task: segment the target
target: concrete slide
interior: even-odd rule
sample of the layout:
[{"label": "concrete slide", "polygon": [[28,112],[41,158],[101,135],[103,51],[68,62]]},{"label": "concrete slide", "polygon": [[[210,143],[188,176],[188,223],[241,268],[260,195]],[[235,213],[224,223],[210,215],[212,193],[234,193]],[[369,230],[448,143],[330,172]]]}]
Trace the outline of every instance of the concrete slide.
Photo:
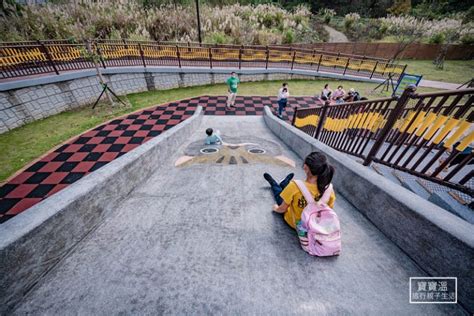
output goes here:
[{"label": "concrete slide", "polygon": [[[337,194],[335,209],[340,217],[343,236],[342,256],[329,258],[312,258],[301,250],[295,234],[284,222],[281,216],[271,212],[273,197],[262,174],[267,171],[279,179],[292,172],[302,179],[302,160],[276,137],[266,126],[263,117],[222,117],[204,116],[199,126],[187,141],[176,146],[171,156],[163,159],[148,179],[137,186],[125,197],[115,202],[109,215],[33,287],[12,311],[15,315],[34,314],[56,315],[169,314],[239,314],[375,315],[463,315],[466,311],[456,304],[409,304],[409,276],[427,276],[407,255],[384,235],[341,195]],[[233,144],[221,147],[202,145],[207,126],[221,131],[224,141]]]}]

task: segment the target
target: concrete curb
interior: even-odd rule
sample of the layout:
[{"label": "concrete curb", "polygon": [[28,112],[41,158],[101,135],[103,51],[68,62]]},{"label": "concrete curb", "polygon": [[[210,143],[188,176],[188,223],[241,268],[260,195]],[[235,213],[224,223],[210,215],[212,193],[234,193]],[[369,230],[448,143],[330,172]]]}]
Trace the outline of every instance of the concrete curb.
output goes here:
[{"label": "concrete curb", "polygon": [[[375,172],[359,164],[345,155],[316,140],[305,133],[275,117],[269,108],[265,107],[264,119],[269,129],[302,158],[314,151],[320,151],[326,154],[330,162],[336,169],[336,175],[333,182],[338,191],[411,258],[430,276],[458,277],[458,298],[462,305],[470,311],[474,311],[474,274],[474,226],[443,209],[423,199],[406,189],[393,183]],[[407,302],[408,298],[408,279],[407,281]]]},{"label": "concrete curb", "polygon": [[113,211],[113,205],[119,200],[131,192],[136,185],[144,180],[166,160],[176,147],[186,140],[189,136],[200,124],[202,117],[202,107],[199,106],[193,116],[162,134],[156,137],[50,197],[1,225],[0,240],[0,314],[7,312],[47,273],[83,239]]},{"label": "concrete curb", "polygon": [[[108,75],[116,74],[139,73],[183,73],[190,74],[195,73],[200,74],[204,73],[211,74],[229,74],[230,71],[234,71],[240,74],[256,75],[257,74],[280,74],[278,73],[312,76],[317,77],[358,81],[365,82],[378,83],[383,82],[383,79],[369,78],[350,75],[345,75],[320,71],[302,70],[283,68],[274,68],[270,69],[256,68],[251,68],[239,69],[232,67],[219,68],[193,67],[184,67],[180,68],[174,67],[122,67],[102,69],[102,73]],[[47,75],[35,78],[22,79],[0,83],[0,92],[34,86],[54,83],[89,77],[96,76],[95,70],[81,70],[78,71],[62,73],[59,75]]]}]

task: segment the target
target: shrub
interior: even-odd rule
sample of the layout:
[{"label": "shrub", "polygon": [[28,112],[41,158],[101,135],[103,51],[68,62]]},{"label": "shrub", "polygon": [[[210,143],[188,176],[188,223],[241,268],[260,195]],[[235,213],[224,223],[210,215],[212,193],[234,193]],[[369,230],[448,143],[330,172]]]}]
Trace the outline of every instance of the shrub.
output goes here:
[{"label": "shrub", "polygon": [[429,43],[432,44],[441,44],[445,42],[446,41],[446,37],[445,33],[441,32],[440,33],[436,33],[432,35],[429,39]]},{"label": "shrub", "polygon": [[474,21],[474,6],[471,6],[466,12],[463,18],[463,24],[466,24],[470,22]]},{"label": "shrub", "polygon": [[216,44],[227,44],[232,43],[232,38],[221,32],[213,32],[205,37],[204,41],[209,43]]},{"label": "shrub", "polygon": [[464,29],[460,31],[460,35],[459,33],[461,43],[468,45],[470,45],[474,44],[474,25],[471,21]]},{"label": "shrub", "polygon": [[348,13],[350,14],[346,14],[344,18],[344,25],[345,29],[350,30],[354,24],[360,20],[360,15],[357,13]]},{"label": "shrub", "polygon": [[388,10],[387,8],[387,12],[393,15],[397,15],[395,16],[407,14],[411,11],[411,0],[395,0],[394,4]]},{"label": "shrub", "polygon": [[295,35],[293,31],[290,29],[289,29],[284,33],[283,38],[283,44],[291,44],[293,43],[295,39]]},{"label": "shrub", "polygon": [[318,15],[323,18],[324,23],[329,24],[333,16],[334,17],[336,15],[336,11],[332,9],[323,8],[318,11]]},{"label": "shrub", "polygon": [[[123,38],[163,41],[197,41],[197,25],[194,5],[185,6],[168,4],[163,0],[140,0],[130,1],[122,0],[80,1],[62,1],[49,2],[45,5],[27,6],[20,13],[16,13],[13,0],[7,0],[13,4],[0,18],[0,40],[17,40],[73,38],[79,41],[88,38],[118,39]],[[201,12],[202,30],[206,41],[242,44],[254,43],[258,44],[292,42],[304,40],[308,42],[318,41],[319,37],[310,24],[311,13],[308,7],[300,5],[289,11],[272,4],[265,4],[266,0],[256,5],[243,5],[237,4],[213,7],[203,4]]]}]

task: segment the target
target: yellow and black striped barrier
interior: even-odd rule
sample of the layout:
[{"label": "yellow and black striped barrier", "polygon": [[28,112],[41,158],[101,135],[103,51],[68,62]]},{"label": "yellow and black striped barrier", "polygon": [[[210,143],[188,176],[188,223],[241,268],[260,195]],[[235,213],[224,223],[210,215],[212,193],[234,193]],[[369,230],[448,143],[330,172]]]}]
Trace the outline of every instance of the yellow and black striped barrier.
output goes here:
[{"label": "yellow and black striped barrier", "polygon": [[[258,48],[243,46],[224,47],[216,46],[209,47],[164,45],[153,42],[141,42],[99,41],[92,43],[92,48],[99,54],[104,66],[113,61],[113,66],[130,66],[130,60],[137,60],[142,59],[142,64],[146,67],[148,61],[152,60],[161,61],[208,61],[212,68],[212,61],[225,62],[239,62],[239,67],[243,64],[251,62],[258,62],[267,68],[273,64],[277,67],[282,64],[286,64],[293,69],[299,65],[307,69],[308,65],[314,67],[316,71],[323,70],[328,72],[335,71],[344,74],[348,71],[358,75],[372,78],[373,76],[384,77],[390,74],[396,77],[404,72],[405,66],[393,64],[387,61],[381,61],[377,59],[341,56],[330,53],[293,49],[282,47],[262,47]],[[2,69],[3,77],[14,77],[20,74],[14,70],[36,67],[35,73],[41,73],[41,67],[47,65],[61,64],[63,70],[68,68],[66,64],[81,61],[85,61],[90,57],[86,52],[85,44],[71,44],[66,42],[62,43],[58,42],[47,42],[36,44],[0,45],[0,65]],[[83,67],[91,67],[84,63]],[[51,71],[45,68],[45,72]]]}]

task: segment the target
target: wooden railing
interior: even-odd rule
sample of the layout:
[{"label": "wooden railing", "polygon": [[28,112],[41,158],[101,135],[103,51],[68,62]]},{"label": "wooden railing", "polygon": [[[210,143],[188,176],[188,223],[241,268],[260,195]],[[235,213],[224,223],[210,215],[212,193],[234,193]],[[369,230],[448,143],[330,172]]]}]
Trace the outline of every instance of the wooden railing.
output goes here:
[{"label": "wooden railing", "polygon": [[471,165],[474,161],[474,154],[472,149],[474,142],[474,88],[432,93],[417,94],[414,87],[408,87],[400,98],[387,98],[332,105],[327,104],[313,108],[297,109],[294,116],[293,125],[326,144],[340,151],[362,158],[367,166],[373,161],[453,188],[473,196],[474,192],[472,187],[466,185],[474,175]]},{"label": "wooden railing", "polygon": [[405,71],[406,65],[395,64],[383,59],[337,53],[327,53],[315,50],[300,49],[278,46],[262,46],[252,45],[244,46],[185,43],[177,44],[140,41],[114,40],[99,40],[91,42],[92,53],[86,49],[86,43],[71,43],[65,40],[11,43],[0,43],[0,54],[1,78],[11,78],[48,73],[57,73],[67,71],[93,68],[92,55],[98,57],[100,66],[104,68],[111,67],[139,66],[146,67],[150,66],[219,68],[224,67],[236,69],[249,68],[281,68],[307,70],[357,76],[367,78],[397,78]]}]

